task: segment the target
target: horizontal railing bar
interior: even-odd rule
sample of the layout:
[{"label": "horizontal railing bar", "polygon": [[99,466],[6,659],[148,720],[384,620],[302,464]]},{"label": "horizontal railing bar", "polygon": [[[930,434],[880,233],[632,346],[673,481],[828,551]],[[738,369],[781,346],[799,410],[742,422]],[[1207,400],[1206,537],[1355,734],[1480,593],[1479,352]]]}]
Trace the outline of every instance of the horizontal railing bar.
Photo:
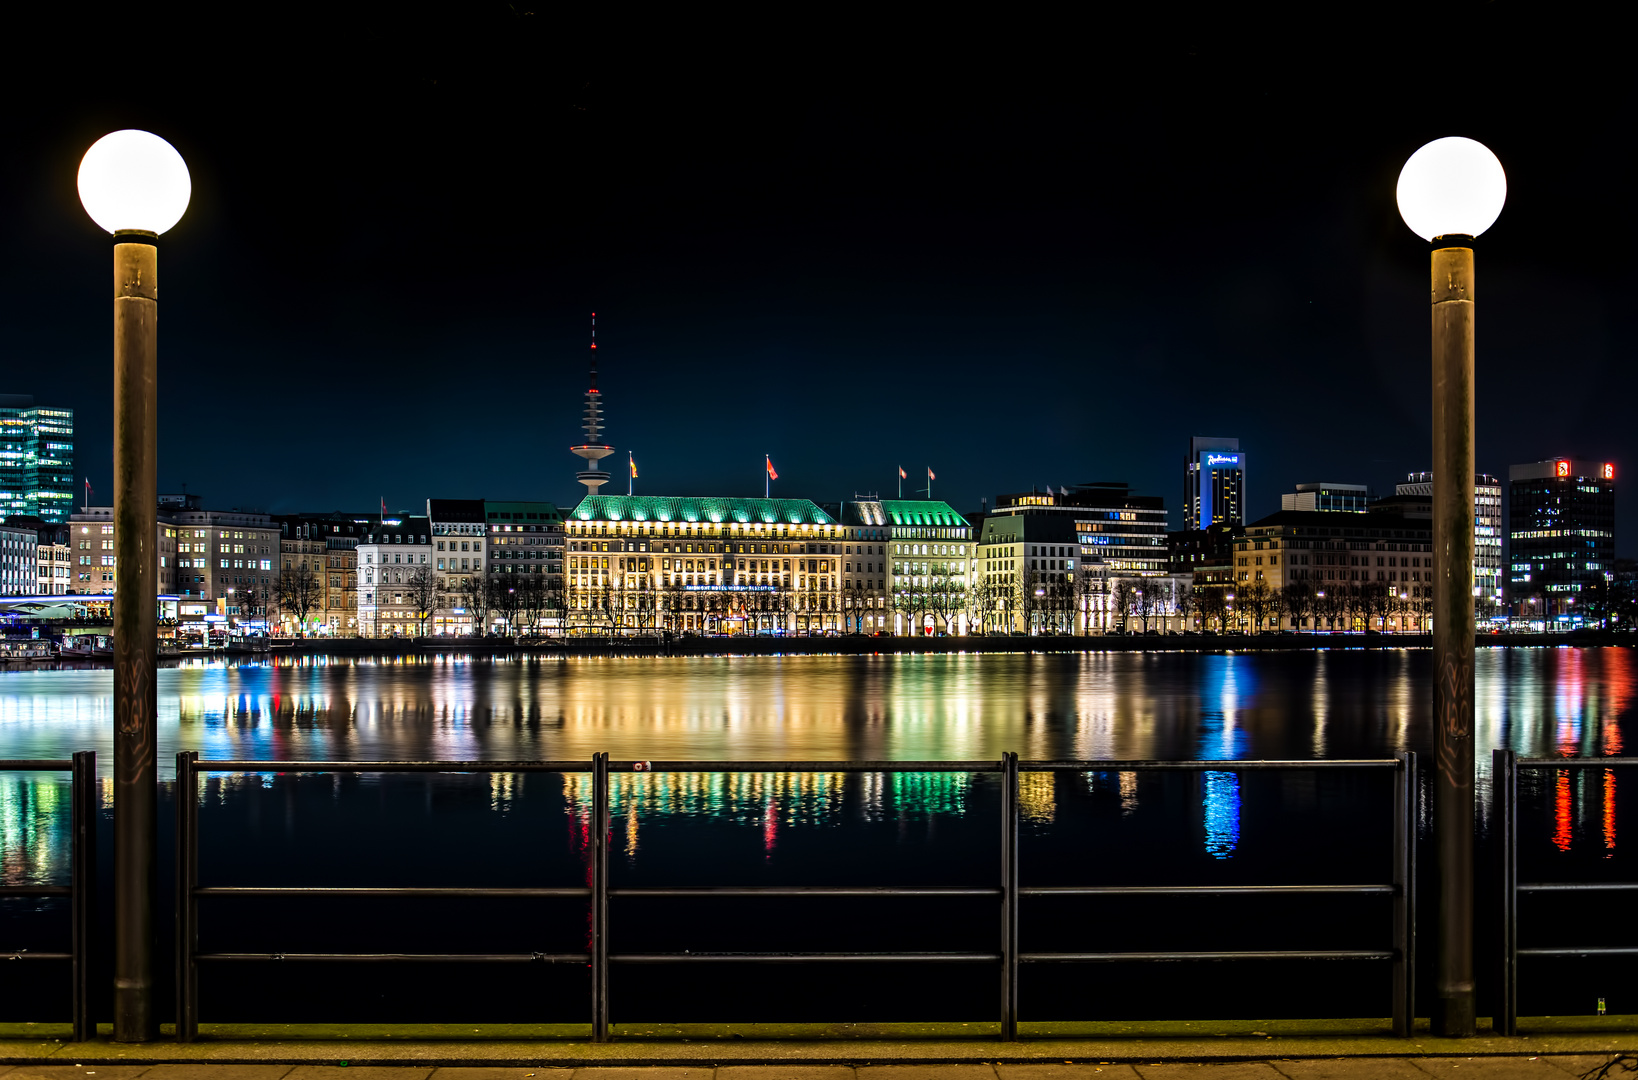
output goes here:
[{"label": "horizontal railing bar", "polygon": [[1332,885],[1212,886],[1065,886],[1021,887],[1018,894],[1025,896],[1188,895],[1272,895],[1287,894],[1306,895],[1329,894],[1364,895],[1397,895],[1398,887],[1391,885]]},{"label": "horizontal railing bar", "polygon": [[0,759],[0,771],[71,771],[73,766],[72,760],[47,759]]},{"label": "horizontal railing bar", "polygon": [[1626,947],[1530,948],[1518,948],[1515,953],[1520,956],[1601,956],[1638,955],[1638,946]]},{"label": "horizontal railing bar", "polygon": [[591,761],[289,761],[203,760],[194,763],[195,771],[200,773],[223,772],[395,772],[504,773],[523,772],[590,773]]},{"label": "horizontal railing bar", "polygon": [[73,953],[51,952],[36,952],[25,950],[18,950],[14,951],[0,950],[0,962],[19,960],[71,960]]},{"label": "horizontal railing bar", "polygon": [[1514,761],[1517,768],[1572,768],[1623,767],[1638,766],[1638,757],[1624,757],[1583,758],[1521,758]]},{"label": "horizontal railing bar", "polygon": [[1249,760],[1230,759],[1191,761],[1136,760],[1131,761],[1109,760],[1044,760],[1019,762],[1019,771],[1070,771],[1093,772],[1162,771],[1313,770],[1348,769],[1399,769],[1399,759]]},{"label": "horizontal railing bar", "polygon": [[520,887],[516,888],[494,887],[308,887],[212,886],[195,888],[191,894],[200,897],[222,896],[231,897],[287,897],[291,896],[330,897],[488,898],[493,897],[538,898],[569,897],[587,898],[592,891],[586,887]]},{"label": "horizontal railing bar", "polygon": [[614,888],[609,890],[610,897],[651,897],[674,898],[709,897],[793,897],[814,896],[837,897],[994,897],[1002,895],[1000,887],[927,886],[909,887],[884,886],[878,887],[822,886],[704,887],[668,887]]},{"label": "horizontal railing bar", "polygon": [[828,772],[851,773],[901,772],[1000,772],[999,761],[775,761],[709,760],[695,761],[677,760],[655,761],[609,761],[610,772],[776,773],[781,772]]},{"label": "horizontal railing bar", "polygon": [[1638,882],[1611,882],[1607,883],[1595,882],[1538,882],[1536,883],[1520,883],[1515,888],[1521,892],[1543,892],[1618,891],[1638,891]]},{"label": "horizontal railing bar", "polygon": [[728,962],[779,963],[792,962],[815,963],[927,962],[995,963],[1002,958],[999,953],[955,952],[879,952],[837,953],[786,952],[705,952],[638,954],[611,954],[607,959],[612,963],[653,964],[699,962]]},{"label": "horizontal railing bar", "polygon": [[68,886],[0,886],[0,898],[15,897],[34,897],[71,896],[73,892],[72,888]]},{"label": "horizontal railing bar", "polygon": [[470,963],[590,963],[590,955],[585,953],[550,954],[546,953],[498,954],[422,954],[400,953],[199,953],[194,956],[195,961],[231,962],[285,961],[296,962],[437,962]]},{"label": "horizontal railing bar", "polygon": [[1253,950],[1249,951],[1181,951],[1070,953],[1020,953],[1017,958],[1022,962],[1150,962],[1244,960],[1312,959],[1361,960],[1392,960],[1398,958],[1394,950]]}]

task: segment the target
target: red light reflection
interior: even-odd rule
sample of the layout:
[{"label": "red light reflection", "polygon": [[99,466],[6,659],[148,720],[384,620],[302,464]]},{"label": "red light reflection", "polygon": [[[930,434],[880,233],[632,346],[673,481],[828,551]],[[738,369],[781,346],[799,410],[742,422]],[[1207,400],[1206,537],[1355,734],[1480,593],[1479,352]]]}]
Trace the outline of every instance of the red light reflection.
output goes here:
[{"label": "red light reflection", "polygon": [[1568,852],[1571,846],[1573,826],[1573,809],[1569,772],[1560,770],[1556,775],[1554,798],[1555,829],[1551,841],[1559,850]]}]

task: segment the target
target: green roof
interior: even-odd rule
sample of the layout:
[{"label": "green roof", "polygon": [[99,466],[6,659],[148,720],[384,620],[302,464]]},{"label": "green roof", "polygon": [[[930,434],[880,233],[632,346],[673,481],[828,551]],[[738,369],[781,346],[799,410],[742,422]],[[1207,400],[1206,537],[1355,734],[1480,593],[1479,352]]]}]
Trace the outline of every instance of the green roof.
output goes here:
[{"label": "green roof", "polygon": [[570,514],[577,520],[693,522],[722,522],[832,525],[835,520],[813,502],[806,499],[782,499],[592,495],[584,498]]},{"label": "green roof", "polygon": [[889,524],[899,526],[919,526],[966,527],[970,524],[947,503],[935,500],[884,500],[880,504]]}]

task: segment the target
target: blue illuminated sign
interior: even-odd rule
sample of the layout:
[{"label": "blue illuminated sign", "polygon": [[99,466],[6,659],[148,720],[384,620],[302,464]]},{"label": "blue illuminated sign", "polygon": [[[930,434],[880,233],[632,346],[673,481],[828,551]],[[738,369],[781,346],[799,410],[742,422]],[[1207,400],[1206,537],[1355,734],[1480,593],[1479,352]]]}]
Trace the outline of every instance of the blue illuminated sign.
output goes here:
[{"label": "blue illuminated sign", "polygon": [[1206,455],[1205,463],[1208,468],[1213,468],[1229,466],[1238,466],[1240,462],[1240,454],[1222,454],[1212,453]]}]

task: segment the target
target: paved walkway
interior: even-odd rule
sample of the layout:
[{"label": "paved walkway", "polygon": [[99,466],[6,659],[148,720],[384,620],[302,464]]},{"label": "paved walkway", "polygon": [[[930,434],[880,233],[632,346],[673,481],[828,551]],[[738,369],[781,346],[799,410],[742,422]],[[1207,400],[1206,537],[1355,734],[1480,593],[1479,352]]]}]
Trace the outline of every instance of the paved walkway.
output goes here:
[{"label": "paved walkway", "polygon": [[792,1065],[533,1067],[441,1067],[180,1063],[145,1065],[76,1064],[0,1067],[0,1080],[472,1080],[870,1080],[1105,1080],[1424,1080],[1428,1077],[1477,1077],[1495,1080],[1568,1080],[1573,1077],[1607,1080],[1633,1076],[1638,1057],[1585,1056],[1431,1057],[1284,1059],[1219,1063],[1152,1063],[1072,1062],[1020,1064]]}]

